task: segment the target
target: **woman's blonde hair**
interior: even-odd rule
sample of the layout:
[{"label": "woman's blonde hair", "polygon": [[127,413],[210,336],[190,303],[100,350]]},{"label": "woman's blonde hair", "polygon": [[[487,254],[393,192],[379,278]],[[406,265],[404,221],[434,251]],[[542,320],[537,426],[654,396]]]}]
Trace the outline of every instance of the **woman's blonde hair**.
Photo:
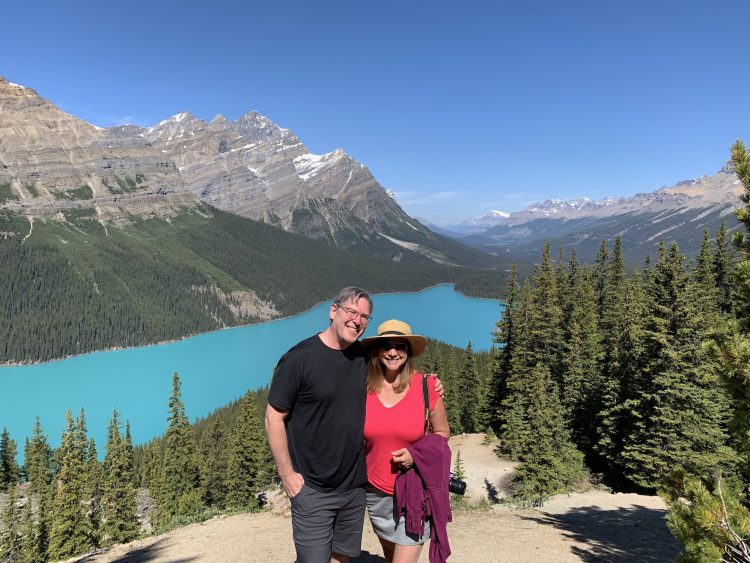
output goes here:
[{"label": "woman's blonde hair", "polygon": [[[370,353],[367,369],[367,388],[369,392],[378,393],[382,387],[385,371],[379,357],[380,348],[375,348]],[[414,360],[409,347],[408,352],[407,360],[398,376],[393,388],[396,393],[400,393],[408,389],[411,381],[412,376],[415,371],[414,366]]]}]

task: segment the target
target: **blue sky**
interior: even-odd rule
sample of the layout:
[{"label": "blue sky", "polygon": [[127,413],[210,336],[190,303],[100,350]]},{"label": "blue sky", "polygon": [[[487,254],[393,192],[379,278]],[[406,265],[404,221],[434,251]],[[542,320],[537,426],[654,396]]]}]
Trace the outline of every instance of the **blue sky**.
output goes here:
[{"label": "blue sky", "polygon": [[0,76],[32,88],[68,112],[103,127],[124,122],[150,125],[184,110],[206,120],[220,113],[233,120],[252,108],[294,131],[314,154],[341,148],[366,165],[411,215],[441,221],[480,216],[490,209],[515,210],[541,199],[630,195],[717,171],[728,158],[728,146],[738,137],[750,142],[750,114],[748,110],[750,1],[641,0],[393,1],[257,2],[170,0],[114,2],[12,0],[3,6],[0,40]]}]

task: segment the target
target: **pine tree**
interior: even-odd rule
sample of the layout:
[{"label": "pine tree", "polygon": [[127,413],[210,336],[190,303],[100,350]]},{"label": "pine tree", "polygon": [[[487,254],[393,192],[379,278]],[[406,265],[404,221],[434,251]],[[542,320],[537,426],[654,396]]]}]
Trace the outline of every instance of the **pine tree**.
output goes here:
[{"label": "pine tree", "polygon": [[570,302],[566,313],[567,321],[564,326],[563,332],[565,336],[563,350],[560,398],[570,425],[573,441],[583,452],[590,452],[599,434],[597,421],[600,411],[600,392],[602,387],[599,372],[602,355],[602,346],[597,313],[597,302],[593,277],[590,271],[578,269],[577,264],[572,263],[570,274],[570,293],[575,296]]},{"label": "pine tree", "polygon": [[102,494],[103,478],[102,467],[98,460],[97,452],[94,440],[92,438],[87,441],[85,468],[86,473],[84,487],[84,498],[88,501],[89,540],[91,547],[96,548],[100,546],[101,501]]},{"label": "pine tree", "polygon": [[553,494],[563,492],[586,477],[582,455],[568,439],[568,432],[564,424],[564,411],[558,400],[558,392],[548,367],[542,364],[538,364],[529,371],[528,388],[529,392],[527,413],[529,430],[534,439],[527,442],[526,450],[519,455],[521,463],[517,468],[514,480],[519,484],[512,495],[526,505],[538,506]]},{"label": "pine tree", "polygon": [[91,547],[89,524],[85,495],[86,491],[85,476],[85,451],[86,447],[85,434],[85,421],[82,413],[78,420],[73,419],[72,414],[69,410],[66,414],[66,427],[63,433],[60,447],[56,453],[60,468],[56,478],[49,528],[49,555],[52,560],[62,559],[85,552]]},{"label": "pine tree", "polygon": [[635,424],[633,433],[628,437],[622,455],[629,478],[641,486],[655,488],[671,471],[683,469],[694,475],[705,475],[708,470],[718,464],[728,464],[732,458],[731,451],[725,446],[724,423],[725,404],[715,382],[696,356],[706,338],[705,326],[706,320],[693,305],[681,254],[674,243],[667,252],[662,244],[659,250],[659,256],[648,291],[650,312],[646,327],[646,352],[648,359],[639,387],[642,399],[639,410],[640,420]]},{"label": "pine tree", "polygon": [[39,559],[36,549],[36,527],[33,514],[32,505],[32,496],[27,496],[21,509],[20,520],[20,529],[21,537],[19,558],[17,563],[37,563],[42,560]]},{"label": "pine tree", "polygon": [[731,246],[727,230],[726,222],[722,221],[715,238],[715,250],[713,258],[712,269],[716,283],[720,310],[726,314],[731,314],[734,312],[736,299],[736,289],[732,281],[732,277],[734,273],[736,258]]},{"label": "pine tree", "polygon": [[44,562],[48,560],[49,552],[49,544],[51,521],[51,512],[53,489],[53,485],[50,484],[35,493],[38,498],[38,510],[36,519],[34,552],[35,554],[34,562]]},{"label": "pine tree", "polygon": [[509,371],[506,383],[506,395],[501,405],[501,416],[503,431],[499,450],[507,454],[513,459],[518,459],[527,448],[529,441],[533,439],[528,421],[529,373],[532,355],[529,349],[529,310],[531,302],[531,288],[529,282],[525,281],[522,288],[520,299],[514,318],[514,339],[513,352],[509,360]]},{"label": "pine tree", "polygon": [[603,319],[604,313],[605,295],[607,282],[609,277],[609,250],[607,240],[601,240],[597,254],[595,258],[594,270],[595,284],[598,308],[598,317]]},{"label": "pine tree", "polygon": [[460,450],[457,450],[452,471],[453,477],[456,479],[461,480],[465,479],[465,472]]},{"label": "pine tree", "polygon": [[[715,332],[712,345],[708,348],[714,373],[720,377],[728,396],[730,443],[739,455],[738,477],[721,481],[722,471],[715,469],[709,476],[684,472],[673,475],[665,490],[669,504],[669,527],[684,546],[682,561],[697,561],[718,560],[724,553],[727,546],[731,545],[745,553],[745,559],[750,558],[750,516],[745,495],[750,477],[750,334],[750,236],[750,156],[741,140],[732,145],[732,164],[745,189],[741,199],[745,205],[734,213],[746,228],[734,234],[734,242],[740,253],[740,261],[729,278],[735,287],[724,287],[724,273],[733,269],[726,262],[726,250],[719,234],[712,270],[719,293],[719,309],[725,313],[735,312],[736,318],[725,320]],[[735,292],[742,297],[733,307],[732,299],[726,298]],[[699,276],[695,276],[697,286]]]},{"label": "pine tree", "polygon": [[241,410],[232,435],[228,454],[226,483],[227,489],[227,505],[232,508],[243,509],[251,509],[257,507],[255,495],[262,487],[271,483],[274,476],[273,466],[265,435],[262,428],[259,414],[252,393],[248,391],[243,398]]},{"label": "pine tree", "polygon": [[622,483],[626,472],[621,454],[627,437],[634,434],[636,426],[642,417],[642,403],[645,396],[641,384],[648,379],[644,377],[646,356],[645,351],[645,325],[646,311],[645,296],[640,275],[634,274],[628,281],[625,294],[621,304],[622,312],[622,327],[621,340],[618,347],[620,355],[619,361],[620,403],[611,405],[600,413],[601,428],[596,449],[605,465],[605,470],[609,478],[618,483]]},{"label": "pine tree", "polygon": [[14,486],[20,482],[20,471],[16,460],[17,448],[16,442],[12,439],[6,427],[4,427],[0,439],[0,491],[5,491]]},{"label": "pine tree", "polygon": [[600,330],[602,337],[602,362],[598,384],[599,388],[595,391],[599,398],[598,411],[606,413],[601,420],[601,435],[607,436],[613,433],[617,425],[617,416],[612,412],[622,401],[621,393],[622,381],[621,367],[622,353],[621,347],[624,328],[622,303],[626,292],[626,281],[621,239],[618,235],[615,240],[612,257],[604,270],[604,281],[601,291]]},{"label": "pine tree", "polygon": [[474,357],[473,348],[469,341],[466,349],[461,370],[458,377],[461,391],[459,395],[460,422],[463,432],[468,433],[473,433],[479,431],[478,422],[478,417],[479,413],[478,409],[481,405],[480,400],[483,393],[483,388],[478,373]]},{"label": "pine tree", "polygon": [[484,409],[481,415],[481,421],[484,426],[490,426],[496,434],[502,432],[501,406],[506,394],[506,383],[510,369],[510,359],[513,348],[513,317],[518,294],[517,267],[514,262],[507,282],[504,306],[501,317],[496,326],[495,343],[491,355],[490,370],[487,393],[484,403]]},{"label": "pine tree", "polygon": [[461,422],[461,410],[460,399],[462,390],[456,365],[456,361],[452,353],[447,353],[440,361],[441,368],[439,372],[446,391],[445,396],[445,403],[449,426],[451,434],[460,434],[464,432]]},{"label": "pine tree", "polygon": [[104,470],[102,493],[102,538],[106,544],[129,542],[138,535],[138,523],[136,513],[136,491],[134,485],[134,476],[133,453],[129,443],[130,439],[128,431],[124,437],[120,432],[120,421],[118,412],[114,409],[108,427],[108,435],[105,447]]},{"label": "pine tree", "polygon": [[735,215],[743,225],[743,229],[734,233],[733,242],[739,253],[740,259],[736,265],[732,278],[735,292],[739,297],[735,308],[737,318],[725,324],[723,331],[716,336],[716,344],[712,352],[714,366],[720,376],[729,396],[731,406],[729,425],[732,445],[741,458],[740,471],[746,483],[750,482],[750,154],[739,139],[732,147],[732,162],[735,172],[744,186],[744,192],[740,199],[745,205],[735,211]]},{"label": "pine tree", "polygon": [[203,502],[207,506],[224,507],[227,494],[227,487],[226,483],[227,475],[227,443],[225,426],[222,419],[217,417],[214,421],[209,432],[204,437],[201,450],[202,463],[201,468],[201,486]]},{"label": "pine tree", "polygon": [[0,561],[7,562],[15,562],[19,560],[21,556],[22,546],[22,540],[20,522],[20,512],[18,506],[18,499],[15,485],[8,488],[8,497],[3,512],[3,527],[0,536]]},{"label": "pine tree", "polygon": [[191,429],[189,423],[181,397],[181,384],[179,376],[176,372],[173,377],[173,386],[172,394],[169,400],[169,410],[168,425],[164,438],[162,477],[158,500],[158,521],[161,526],[167,526],[174,516],[187,514],[196,510],[194,499],[199,492],[199,471],[196,461]]},{"label": "pine tree", "polygon": [[543,248],[541,264],[535,270],[531,305],[529,309],[529,349],[534,363],[541,363],[547,366],[559,384],[560,368],[563,347],[562,338],[562,309],[555,275],[550,256],[550,244],[546,243]]},{"label": "pine tree", "polygon": [[[742,504],[739,484],[736,480],[724,481],[720,474],[704,479],[693,477],[682,472],[677,472],[671,476],[664,489],[664,494],[669,505],[668,526],[672,532],[684,546],[684,552],[678,560],[684,563],[701,563],[711,561],[736,561],[723,558],[727,544],[737,546],[744,539],[750,538],[750,510]],[[744,544],[745,552],[750,555],[750,544]]]},{"label": "pine tree", "polygon": [[37,415],[34,425],[31,439],[27,441],[24,453],[25,467],[30,487],[31,493],[38,493],[49,485],[52,479],[52,450],[44,433],[39,417]]}]

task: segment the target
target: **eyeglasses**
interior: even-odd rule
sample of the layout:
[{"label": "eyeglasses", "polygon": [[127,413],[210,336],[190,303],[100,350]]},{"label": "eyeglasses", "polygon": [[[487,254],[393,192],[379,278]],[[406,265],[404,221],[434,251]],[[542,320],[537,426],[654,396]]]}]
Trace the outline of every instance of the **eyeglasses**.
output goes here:
[{"label": "eyeglasses", "polygon": [[404,342],[390,342],[392,341],[381,341],[380,346],[381,348],[386,351],[393,349],[400,353],[406,353],[408,350],[408,344]]},{"label": "eyeglasses", "polygon": [[367,314],[363,314],[356,310],[351,308],[339,305],[336,305],[337,308],[343,310],[347,314],[350,319],[360,319],[361,324],[367,324],[371,320],[371,316]]}]

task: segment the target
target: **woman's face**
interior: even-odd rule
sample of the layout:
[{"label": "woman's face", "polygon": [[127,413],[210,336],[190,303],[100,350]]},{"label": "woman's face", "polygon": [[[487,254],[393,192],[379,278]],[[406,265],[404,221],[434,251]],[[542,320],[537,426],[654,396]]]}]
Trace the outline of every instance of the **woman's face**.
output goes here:
[{"label": "woman's face", "polygon": [[394,373],[399,373],[407,361],[408,357],[408,341],[395,338],[391,339],[383,340],[380,344],[378,355],[381,363],[387,372]]}]

